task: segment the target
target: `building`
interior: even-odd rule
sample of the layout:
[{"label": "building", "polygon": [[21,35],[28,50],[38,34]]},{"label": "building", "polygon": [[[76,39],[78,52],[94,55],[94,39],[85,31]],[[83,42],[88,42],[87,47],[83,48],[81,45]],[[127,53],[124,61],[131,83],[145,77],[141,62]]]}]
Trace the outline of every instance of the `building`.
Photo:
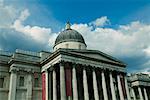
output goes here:
[{"label": "building", "polygon": [[[43,51],[39,52],[33,52],[21,50],[16,50],[15,53],[10,53],[2,51],[0,53],[0,98],[3,100],[135,100],[135,94],[137,99],[139,98],[138,94],[136,91],[135,87],[139,86],[140,82],[136,82],[131,79],[126,77],[126,64],[115,58],[97,50],[87,50],[86,48],[87,46],[82,35],[75,30],[71,29],[68,22],[65,30],[60,33],[56,39],[53,52],[47,52]],[[148,80],[146,84],[146,89],[140,92],[140,100],[145,100],[149,100],[149,85],[150,81]],[[143,99],[141,97],[142,94]]]},{"label": "building", "polygon": [[137,73],[139,74],[133,74],[130,76],[128,78],[129,89],[131,97],[133,100],[150,100],[150,76],[147,74]]}]

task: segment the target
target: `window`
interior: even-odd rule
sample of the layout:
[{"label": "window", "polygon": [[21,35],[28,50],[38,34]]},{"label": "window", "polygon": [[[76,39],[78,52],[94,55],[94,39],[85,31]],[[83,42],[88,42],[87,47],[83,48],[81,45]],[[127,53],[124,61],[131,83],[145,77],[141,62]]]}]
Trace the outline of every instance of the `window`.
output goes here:
[{"label": "window", "polygon": [[0,88],[3,88],[4,86],[4,78],[0,78]]},{"label": "window", "polygon": [[39,80],[40,79],[36,78],[34,80],[34,87],[39,87]]},{"label": "window", "polygon": [[19,86],[24,86],[24,77],[21,76],[19,80]]}]

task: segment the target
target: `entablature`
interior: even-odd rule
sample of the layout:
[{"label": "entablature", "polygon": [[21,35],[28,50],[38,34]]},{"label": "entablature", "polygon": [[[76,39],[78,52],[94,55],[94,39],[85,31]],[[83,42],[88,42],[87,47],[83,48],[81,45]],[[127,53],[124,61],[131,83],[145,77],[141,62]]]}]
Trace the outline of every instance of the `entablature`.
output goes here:
[{"label": "entablature", "polygon": [[32,72],[32,73],[36,72],[40,72],[41,70],[42,69],[38,66],[25,65],[21,64],[12,64],[10,67],[10,71],[9,69],[10,73],[12,71],[19,71]]},{"label": "entablature", "polygon": [[70,55],[62,54],[61,54],[56,57],[52,59],[51,57],[49,61],[49,62],[42,66],[42,72],[54,65],[61,62],[70,62],[76,64],[80,64],[86,66],[99,67],[97,68],[105,69],[116,70],[114,71],[124,72],[124,73],[126,72],[125,67],[120,66],[113,64],[115,65],[108,63],[96,60],[86,59],[88,58],[81,56],[83,57],[78,57]]}]

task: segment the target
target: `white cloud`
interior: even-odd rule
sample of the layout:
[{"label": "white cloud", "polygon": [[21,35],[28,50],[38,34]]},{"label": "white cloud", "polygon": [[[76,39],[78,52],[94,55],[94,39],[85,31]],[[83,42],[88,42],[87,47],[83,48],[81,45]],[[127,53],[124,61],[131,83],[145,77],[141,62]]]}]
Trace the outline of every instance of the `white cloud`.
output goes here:
[{"label": "white cloud", "polygon": [[92,48],[101,50],[114,55],[121,56],[130,56],[142,54],[144,49],[150,46],[149,41],[150,43],[150,25],[143,24],[139,22],[133,22],[128,25],[121,25],[118,29],[108,28],[104,28],[96,27],[94,30],[91,25],[85,24],[76,24],[72,25],[72,29],[73,28],[77,30],[81,33],[82,33],[88,45],[88,48]]},{"label": "white cloud", "polygon": [[47,43],[50,37],[51,29],[52,28],[49,28],[41,27],[37,26],[23,25],[23,22],[28,18],[30,14],[28,10],[29,9],[24,9],[26,10],[22,11],[18,19],[14,21],[14,25],[13,23],[12,28],[16,29],[15,30],[24,34],[27,36],[31,37],[36,41],[40,43],[45,44]]},{"label": "white cloud", "polygon": [[[81,33],[85,39],[86,44],[87,42],[88,49],[94,49],[99,50],[117,57],[131,58],[140,57],[144,57],[145,61],[141,62],[143,63],[141,66],[140,65],[136,65],[139,66],[141,67],[136,69],[140,70],[139,69],[143,72],[145,72],[149,69],[150,63],[150,24],[145,24],[138,21],[131,22],[131,23],[127,25],[121,25],[116,29],[111,28],[93,27],[92,25],[88,24],[81,24],[83,23],[78,24],[74,24],[73,23],[72,28],[75,29]],[[132,62],[134,63],[139,62],[141,61],[135,61],[137,62]],[[131,67],[135,67],[137,66],[133,66]]]},{"label": "white cloud", "polygon": [[8,5],[4,5],[4,0],[0,0],[0,28],[9,28],[10,26],[14,20],[17,14],[18,10],[13,7],[14,6]]},{"label": "white cloud", "polygon": [[110,22],[108,18],[106,17],[108,16],[104,16],[99,18],[98,18],[94,21],[91,22],[90,24],[91,24],[98,27],[98,26],[103,27],[105,25],[109,24]]},{"label": "white cloud", "polygon": [[150,47],[148,47],[142,50],[146,53],[146,54],[150,56]]}]

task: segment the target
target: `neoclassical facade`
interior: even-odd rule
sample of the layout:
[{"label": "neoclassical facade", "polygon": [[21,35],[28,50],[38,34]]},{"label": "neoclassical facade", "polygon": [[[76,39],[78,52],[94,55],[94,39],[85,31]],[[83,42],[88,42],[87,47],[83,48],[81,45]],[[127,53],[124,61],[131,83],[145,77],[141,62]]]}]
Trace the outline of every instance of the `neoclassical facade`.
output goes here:
[{"label": "neoclassical facade", "polygon": [[131,98],[134,100],[150,100],[150,75],[146,74],[142,74],[141,73],[137,74],[132,74],[132,75],[128,77],[129,90],[131,95]]},{"label": "neoclassical facade", "polygon": [[134,79],[135,76],[126,77],[126,64],[119,60],[98,50],[90,50],[86,49],[87,46],[82,35],[78,32],[70,28],[70,24],[67,22],[66,29],[59,34],[55,41],[54,48],[53,52],[48,52],[44,51],[38,52],[33,52],[21,50],[17,50],[13,53],[3,52],[5,51],[0,51],[0,99],[5,100],[150,100],[150,76],[139,76],[145,78],[137,78],[141,80]]}]

